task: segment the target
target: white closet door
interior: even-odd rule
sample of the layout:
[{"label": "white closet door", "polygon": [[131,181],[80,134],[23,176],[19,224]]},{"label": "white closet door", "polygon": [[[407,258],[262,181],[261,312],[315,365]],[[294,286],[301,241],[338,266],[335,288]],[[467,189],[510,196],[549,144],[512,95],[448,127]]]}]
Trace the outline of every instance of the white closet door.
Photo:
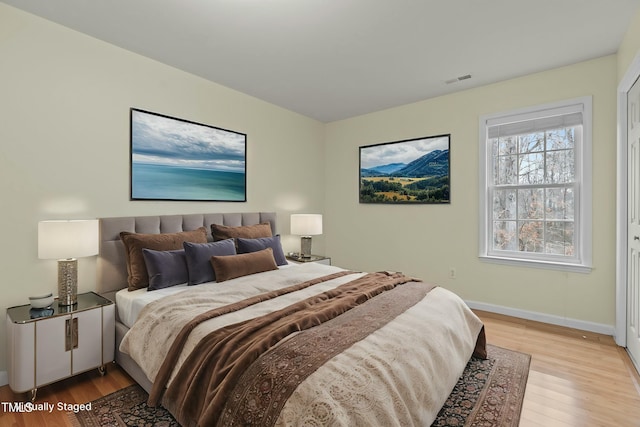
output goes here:
[{"label": "white closet door", "polygon": [[627,345],[628,351],[636,366],[640,371],[640,84],[637,80],[628,93],[627,103],[628,119],[627,147],[628,151],[628,221],[628,264],[627,287]]}]

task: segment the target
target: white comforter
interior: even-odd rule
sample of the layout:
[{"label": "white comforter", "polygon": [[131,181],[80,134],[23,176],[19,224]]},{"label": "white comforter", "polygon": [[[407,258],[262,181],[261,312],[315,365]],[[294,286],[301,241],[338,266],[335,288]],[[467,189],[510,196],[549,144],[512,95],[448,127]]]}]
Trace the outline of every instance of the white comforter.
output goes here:
[{"label": "white comforter", "polygon": [[[305,380],[290,398],[281,413],[278,425],[338,425],[425,426],[432,422],[456,383],[473,351],[482,324],[460,298],[443,288],[435,288],[420,302],[383,327],[332,359]],[[140,366],[151,381],[155,378],[171,343],[184,324],[200,313],[268,291],[332,273],[342,269],[315,263],[248,276],[225,282],[189,287],[184,291],[148,304],[140,313],[138,319],[121,343],[120,350],[130,355]],[[209,320],[194,329],[174,370],[174,375],[199,340],[209,332],[223,326],[268,313],[357,278],[359,274],[345,276],[232,313]]]}]

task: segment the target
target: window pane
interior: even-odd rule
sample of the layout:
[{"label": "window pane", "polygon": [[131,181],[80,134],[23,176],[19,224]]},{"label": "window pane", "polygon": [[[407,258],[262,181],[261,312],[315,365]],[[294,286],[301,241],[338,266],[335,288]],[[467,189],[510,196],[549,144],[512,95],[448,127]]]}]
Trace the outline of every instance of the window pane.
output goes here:
[{"label": "window pane", "polygon": [[518,219],[540,219],[544,218],[544,190],[539,188],[533,189],[523,189],[517,190],[518,196]]},{"label": "window pane", "polygon": [[561,219],[574,220],[574,190],[571,188],[555,188],[546,190],[546,218],[551,220],[556,219]]},{"label": "window pane", "polygon": [[493,221],[493,249],[498,250],[517,251],[518,249],[516,234],[516,221]]},{"label": "window pane", "polygon": [[544,252],[543,237],[543,221],[519,221],[518,225],[519,227],[518,237],[519,241],[519,250],[526,252],[537,252],[541,253]]},{"label": "window pane", "polygon": [[545,135],[544,132],[539,132],[520,136],[519,141],[519,153],[527,153],[540,152],[544,150]]},{"label": "window pane", "polygon": [[493,195],[493,219],[516,219],[516,190],[496,190]]},{"label": "window pane", "polygon": [[517,184],[517,156],[499,156],[494,164],[494,183],[497,185]]},{"label": "window pane", "polygon": [[546,182],[549,183],[569,183],[575,181],[575,157],[574,150],[561,150],[559,151],[552,151],[547,153]]},{"label": "window pane", "polygon": [[494,198],[493,219],[516,219],[516,190],[496,190],[494,193]]},{"label": "window pane", "polygon": [[517,137],[513,136],[509,136],[507,137],[500,137],[499,139],[495,139],[496,143],[497,150],[497,155],[508,155],[517,153]]},{"label": "window pane", "polygon": [[519,177],[518,184],[539,184],[543,183],[544,175],[544,153],[537,153],[535,154],[527,154],[520,156],[519,173]]},{"label": "window pane", "polygon": [[546,149],[549,151],[553,150],[564,149],[571,149],[575,148],[575,128],[567,128],[565,129],[559,129],[547,131],[546,135],[547,141],[546,140],[547,145]]},{"label": "window pane", "polygon": [[545,238],[545,249],[546,253],[572,256],[574,253],[574,226],[573,222],[557,221],[559,222],[548,222],[547,224]]}]

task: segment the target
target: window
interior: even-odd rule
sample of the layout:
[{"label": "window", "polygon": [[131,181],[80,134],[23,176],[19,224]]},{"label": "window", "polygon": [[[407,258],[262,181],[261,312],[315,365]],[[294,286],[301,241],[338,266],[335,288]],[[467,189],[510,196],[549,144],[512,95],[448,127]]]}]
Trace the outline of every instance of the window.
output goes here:
[{"label": "window", "polygon": [[483,260],[586,272],[590,271],[591,251],[591,97],[481,117],[480,124],[480,256]]}]

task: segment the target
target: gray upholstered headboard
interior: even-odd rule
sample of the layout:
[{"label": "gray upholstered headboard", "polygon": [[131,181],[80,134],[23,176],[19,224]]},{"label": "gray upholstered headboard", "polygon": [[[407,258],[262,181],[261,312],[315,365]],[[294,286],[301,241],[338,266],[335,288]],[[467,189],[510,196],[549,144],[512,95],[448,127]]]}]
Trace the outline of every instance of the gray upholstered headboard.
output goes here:
[{"label": "gray upholstered headboard", "polygon": [[100,227],[100,251],[97,261],[97,292],[110,297],[116,291],[127,287],[127,273],[124,247],[118,234],[123,231],[152,234],[163,233],[168,233],[193,230],[203,226],[207,229],[208,238],[211,242],[211,224],[217,224],[231,226],[251,225],[268,222],[270,223],[273,235],[277,234],[276,227],[276,212],[252,212],[248,213],[226,213],[171,215],[103,218],[99,219]]}]

